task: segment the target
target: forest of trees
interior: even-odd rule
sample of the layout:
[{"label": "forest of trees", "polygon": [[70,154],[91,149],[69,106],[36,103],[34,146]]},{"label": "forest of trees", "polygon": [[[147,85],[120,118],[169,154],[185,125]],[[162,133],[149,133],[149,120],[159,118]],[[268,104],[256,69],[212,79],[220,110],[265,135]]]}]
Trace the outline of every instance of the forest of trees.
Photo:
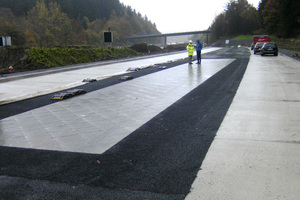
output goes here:
[{"label": "forest of trees", "polygon": [[[11,36],[13,45],[17,46],[40,47],[49,47],[67,45],[79,45],[104,46],[103,33],[109,29],[113,32],[114,41],[115,45],[128,45],[127,37],[132,35],[143,34],[159,33],[154,23],[148,20],[147,16],[143,16],[128,6],[121,4],[119,0],[12,0],[0,0],[0,36]],[[286,38],[299,36],[300,30],[300,1],[290,0],[261,0],[258,9],[249,4],[247,0],[229,0],[224,11],[215,18],[210,27],[211,33],[211,42],[221,38],[232,37],[239,35],[268,34]]]},{"label": "forest of trees", "polygon": [[225,10],[215,18],[210,28],[212,33],[212,40],[216,40],[220,38],[229,37],[240,35],[259,34],[268,34],[273,35],[279,37],[295,37],[299,36],[300,32],[300,1],[290,0],[261,0],[258,9],[249,4],[247,0],[230,0]]},{"label": "forest of trees", "polygon": [[120,3],[119,0],[28,0],[0,0],[0,35],[5,36],[11,36],[13,45],[20,46],[28,46],[49,47],[65,45],[83,45],[104,46],[103,33],[109,29],[113,31],[114,43],[117,45],[126,45],[126,37],[133,35],[140,34],[159,33],[155,24],[148,20],[147,16],[143,16],[135,11],[130,6],[126,6]]}]

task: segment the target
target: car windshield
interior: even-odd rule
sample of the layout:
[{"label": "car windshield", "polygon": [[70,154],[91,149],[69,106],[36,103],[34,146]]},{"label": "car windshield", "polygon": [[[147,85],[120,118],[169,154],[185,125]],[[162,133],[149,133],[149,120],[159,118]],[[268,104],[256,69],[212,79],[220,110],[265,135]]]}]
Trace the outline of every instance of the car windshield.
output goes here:
[{"label": "car windshield", "polygon": [[254,46],[257,47],[262,47],[264,43],[258,43]]},{"label": "car windshield", "polygon": [[267,47],[275,47],[275,44],[270,43],[268,44],[264,45]]}]

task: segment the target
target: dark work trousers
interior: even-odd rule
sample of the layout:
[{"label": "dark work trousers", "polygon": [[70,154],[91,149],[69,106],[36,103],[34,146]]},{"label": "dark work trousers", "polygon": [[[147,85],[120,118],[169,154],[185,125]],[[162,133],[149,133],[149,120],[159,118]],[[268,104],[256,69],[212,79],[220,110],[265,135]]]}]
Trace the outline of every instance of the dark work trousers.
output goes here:
[{"label": "dark work trousers", "polygon": [[201,51],[197,51],[197,59],[198,63],[201,63]]}]

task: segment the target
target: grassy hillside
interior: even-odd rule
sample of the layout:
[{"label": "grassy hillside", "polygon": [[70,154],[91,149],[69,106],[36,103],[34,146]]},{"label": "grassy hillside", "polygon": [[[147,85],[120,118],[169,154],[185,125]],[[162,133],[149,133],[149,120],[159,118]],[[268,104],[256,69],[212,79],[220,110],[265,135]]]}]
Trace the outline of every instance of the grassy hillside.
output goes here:
[{"label": "grassy hillside", "polygon": [[13,73],[17,72],[21,72],[42,69],[65,66],[86,63],[96,62],[100,61],[117,59],[124,58],[134,57],[143,55],[152,54],[185,50],[186,45],[174,45],[168,46],[163,49],[159,47],[143,43],[134,45],[129,48],[95,48],[88,46],[79,46],[48,48],[34,48],[0,47],[0,75],[10,73],[9,66],[13,66]]},{"label": "grassy hillside", "polygon": [[14,47],[0,48],[0,62],[2,63],[0,69],[0,75],[3,74],[10,73],[9,66],[13,66],[13,72],[20,72],[41,69],[71,65],[85,63],[123,58],[132,57],[138,56],[142,54],[128,48],[119,49],[117,48],[95,48],[84,46],[76,46],[72,47],[48,48],[33,48],[27,49]]}]

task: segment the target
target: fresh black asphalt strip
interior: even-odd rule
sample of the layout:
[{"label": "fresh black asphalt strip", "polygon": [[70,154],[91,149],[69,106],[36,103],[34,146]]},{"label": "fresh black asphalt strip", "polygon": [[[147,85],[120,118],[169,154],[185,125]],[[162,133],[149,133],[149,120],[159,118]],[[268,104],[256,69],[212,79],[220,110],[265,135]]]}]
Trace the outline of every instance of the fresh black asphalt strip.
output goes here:
[{"label": "fresh black asphalt strip", "polygon": [[223,50],[207,55],[207,58],[219,57],[236,58],[233,62],[179,100],[128,136],[103,154],[90,154],[15,148],[9,147],[0,147],[0,199],[106,199],[184,199],[189,192],[192,184],[199,170],[207,152],[231,103],[241,81],[248,64],[250,53],[248,49],[242,48],[224,48]]}]

